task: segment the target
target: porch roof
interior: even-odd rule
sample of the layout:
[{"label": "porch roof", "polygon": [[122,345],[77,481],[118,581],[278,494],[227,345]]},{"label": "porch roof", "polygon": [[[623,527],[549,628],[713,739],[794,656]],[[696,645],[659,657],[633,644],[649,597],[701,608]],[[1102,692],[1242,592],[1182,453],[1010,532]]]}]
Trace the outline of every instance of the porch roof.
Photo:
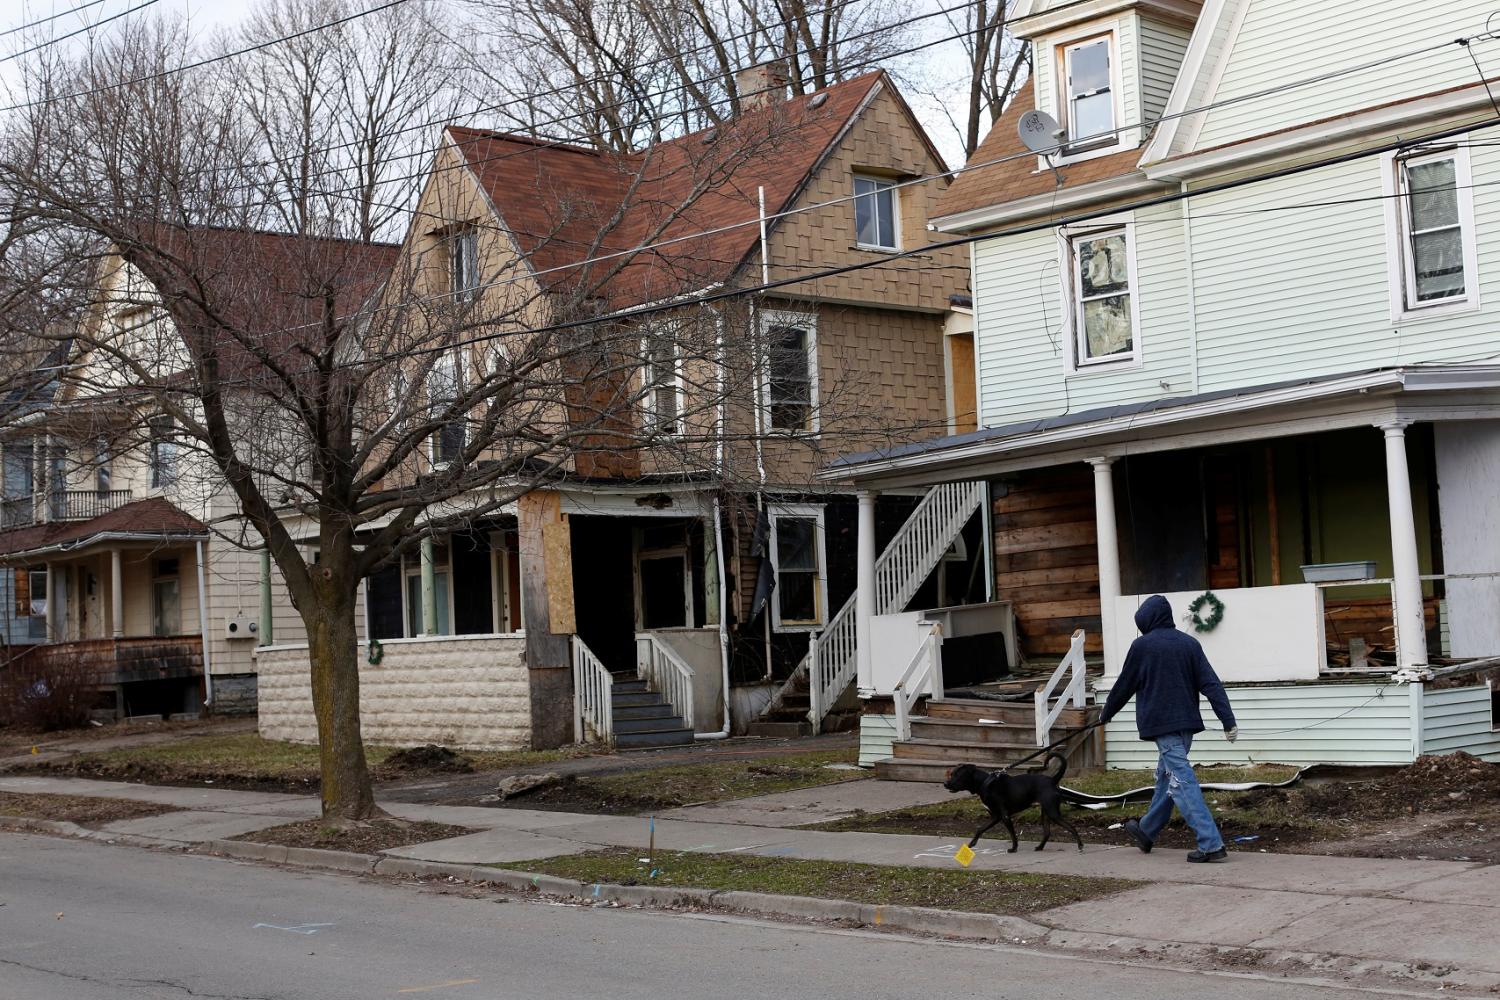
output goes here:
[{"label": "porch roof", "polygon": [[203,523],[162,498],[154,497],[122,505],[97,517],[82,521],[56,521],[0,533],[0,561],[13,562],[55,553],[73,554],[104,542],[157,542],[206,540],[210,535]]},{"label": "porch roof", "polygon": [[1431,415],[1400,403],[1476,392],[1490,394],[1482,403],[1489,412],[1462,415],[1500,417],[1500,365],[1416,366],[1371,369],[1108,406],[1012,423],[963,434],[836,458],[817,477],[879,487],[956,481],[1020,470],[1139,452],[1160,451],[1239,440],[1253,440],[1398,420],[1431,419]]}]

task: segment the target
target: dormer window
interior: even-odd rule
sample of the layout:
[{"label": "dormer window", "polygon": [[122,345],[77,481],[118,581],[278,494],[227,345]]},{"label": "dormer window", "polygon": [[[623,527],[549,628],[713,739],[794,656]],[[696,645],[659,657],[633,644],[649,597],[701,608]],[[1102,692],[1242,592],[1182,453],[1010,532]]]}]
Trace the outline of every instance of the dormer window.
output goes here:
[{"label": "dormer window", "polygon": [[465,300],[474,298],[478,293],[480,282],[477,239],[477,230],[471,226],[463,226],[453,231],[449,237],[449,256],[450,290],[454,297]]},{"label": "dormer window", "polygon": [[1102,35],[1064,46],[1062,53],[1065,107],[1065,125],[1068,135],[1067,154],[1116,145],[1120,139],[1117,133],[1113,35]]}]

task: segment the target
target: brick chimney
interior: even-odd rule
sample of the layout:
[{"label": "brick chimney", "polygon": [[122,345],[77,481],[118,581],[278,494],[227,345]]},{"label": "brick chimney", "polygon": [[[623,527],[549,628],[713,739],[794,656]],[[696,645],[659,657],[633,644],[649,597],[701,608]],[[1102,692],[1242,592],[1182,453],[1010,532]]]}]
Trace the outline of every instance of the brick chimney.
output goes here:
[{"label": "brick chimney", "polygon": [[737,72],[735,78],[736,88],[742,111],[771,106],[786,99],[789,79],[785,63],[779,60],[772,60],[747,67]]}]

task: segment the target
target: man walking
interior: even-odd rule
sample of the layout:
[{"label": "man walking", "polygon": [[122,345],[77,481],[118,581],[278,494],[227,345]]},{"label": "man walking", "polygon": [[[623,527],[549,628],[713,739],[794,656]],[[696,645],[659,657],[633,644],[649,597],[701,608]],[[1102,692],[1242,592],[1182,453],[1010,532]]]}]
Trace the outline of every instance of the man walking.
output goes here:
[{"label": "man walking", "polygon": [[1106,723],[1134,696],[1138,696],[1135,718],[1140,739],[1155,742],[1159,753],[1154,794],[1148,810],[1140,820],[1129,819],[1123,828],[1142,852],[1149,853],[1176,806],[1196,835],[1197,849],[1188,854],[1187,861],[1197,863],[1223,861],[1228,854],[1188,758],[1193,736],[1205,730],[1199,706],[1199,694],[1206,696],[1231,743],[1238,737],[1236,722],[1225,691],[1197,640],[1175,628],[1171,606],[1162,595],[1147,597],[1135,614],[1135,622],[1141,635],[1133,641],[1100,717],[1100,724]]}]

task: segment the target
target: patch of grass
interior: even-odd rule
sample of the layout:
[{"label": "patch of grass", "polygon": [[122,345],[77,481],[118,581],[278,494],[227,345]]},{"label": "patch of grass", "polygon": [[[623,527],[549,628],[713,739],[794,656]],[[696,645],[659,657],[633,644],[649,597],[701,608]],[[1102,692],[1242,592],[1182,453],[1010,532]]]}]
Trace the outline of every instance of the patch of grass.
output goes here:
[{"label": "patch of grass", "polygon": [[872,777],[869,771],[834,768],[828,765],[855,763],[858,748],[848,748],[743,760],[720,760],[580,778],[503,803],[523,808],[547,808],[611,814],[633,814],[665,810],[698,803],[723,801]]},{"label": "patch of grass", "polygon": [[91,825],[152,816],[179,811],[175,806],[118,798],[80,796],[46,793],[20,793],[0,792],[0,817],[19,817],[70,822]]},{"label": "patch of grass", "polygon": [[[1229,842],[1240,836],[1258,838],[1244,843],[1248,847],[1269,847],[1310,842],[1341,832],[1334,824],[1307,815],[1287,793],[1279,790],[1232,792],[1204,790],[1222,834]],[[946,837],[970,837],[987,814],[977,797],[961,794],[948,801],[881,813],[862,813],[806,827],[817,830],[913,834]],[[1144,800],[1093,811],[1064,805],[1064,816],[1077,827],[1086,843],[1127,844],[1123,832],[1109,828],[1145,811]],[[1064,779],[1065,786],[1092,795],[1110,795],[1154,784],[1154,773],[1149,771],[1097,771]],[[1250,768],[1214,767],[1197,769],[1200,782],[1283,781],[1295,772],[1295,767],[1259,766]],[[1179,815],[1174,817],[1157,842],[1164,847],[1192,847],[1195,839]],[[1022,839],[1040,833],[1040,813],[1034,807],[1014,818]],[[1001,825],[987,832],[986,839],[1009,839]],[[1066,832],[1054,827],[1053,840],[1068,840]]]},{"label": "patch of grass", "polygon": [[1142,883],[1118,879],[955,869],[942,869],[758,857],[741,854],[661,852],[649,863],[641,863],[639,850],[609,850],[496,866],[574,879],[587,883],[650,884],[718,890],[747,891],[845,900],[876,905],[908,905],[998,914],[1028,914],[1128,890]]},{"label": "patch of grass", "polygon": [[[41,769],[77,776],[170,785],[197,785],[211,783],[227,787],[260,790],[315,791],[319,786],[318,746],[266,740],[254,732],[192,736],[178,741],[85,753],[60,763],[39,765]],[[459,755],[471,763],[474,770],[491,770],[550,763],[589,752],[578,747],[549,751],[464,751]],[[366,745],[367,758],[376,779],[419,776],[423,771],[407,767],[386,767],[386,760],[398,752],[395,748]]]},{"label": "patch of grass", "polygon": [[321,818],[313,818],[244,834],[232,839],[257,843],[367,853],[447,839],[475,832],[470,828],[431,822],[412,822],[390,819],[380,819],[348,825],[333,824]]}]

